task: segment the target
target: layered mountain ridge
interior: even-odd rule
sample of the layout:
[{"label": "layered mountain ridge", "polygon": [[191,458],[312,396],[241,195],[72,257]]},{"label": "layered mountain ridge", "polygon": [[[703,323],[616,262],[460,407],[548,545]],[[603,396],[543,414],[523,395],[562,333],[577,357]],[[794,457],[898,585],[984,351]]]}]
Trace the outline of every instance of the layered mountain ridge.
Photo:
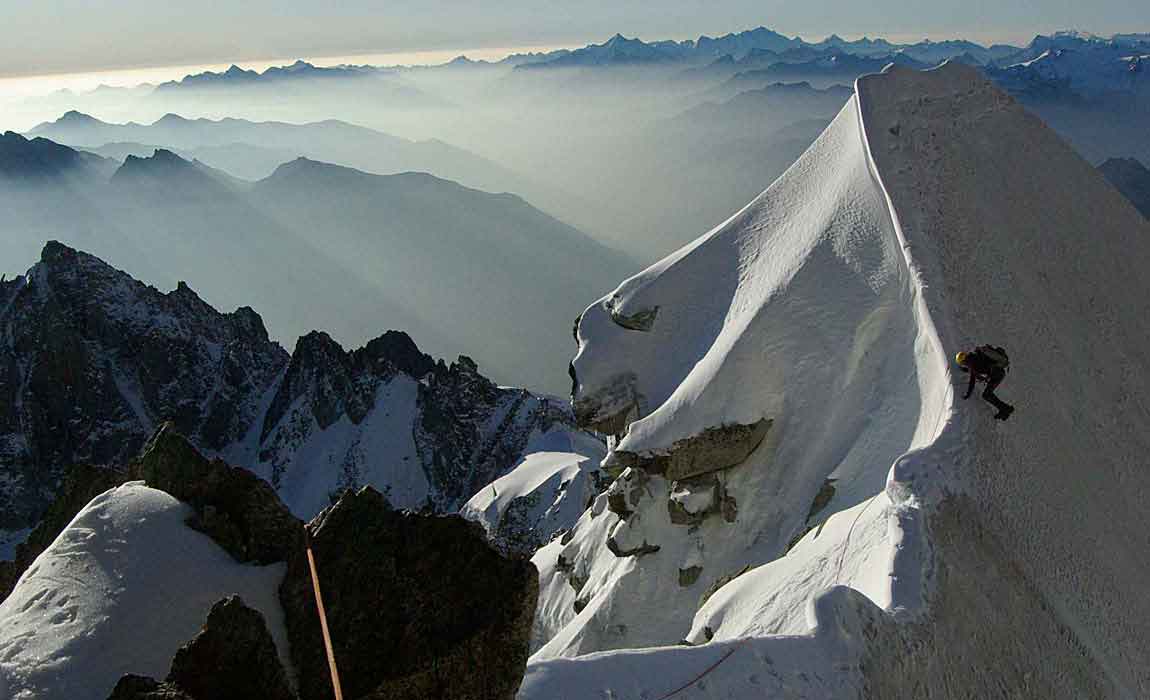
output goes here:
[{"label": "layered mountain ridge", "polygon": [[29,161],[43,147],[16,134],[5,136],[7,162],[36,177],[0,178],[0,203],[10,214],[0,221],[5,260],[32,259],[44,240],[55,239],[115,261],[138,278],[165,288],[185,279],[216,306],[250,305],[261,309],[273,338],[288,342],[320,326],[346,345],[367,343],[374,328],[405,328],[435,355],[472,355],[498,379],[557,393],[565,389],[564,367],[569,350],[566,327],[599,281],[604,284],[632,268],[628,259],[535,208],[516,195],[486,193],[422,172],[379,175],[300,157],[283,164],[257,184],[242,182],[201,162],[185,160],[173,151],[160,148],[142,158],[131,154],[110,176],[67,147],[57,146],[51,173]]}]

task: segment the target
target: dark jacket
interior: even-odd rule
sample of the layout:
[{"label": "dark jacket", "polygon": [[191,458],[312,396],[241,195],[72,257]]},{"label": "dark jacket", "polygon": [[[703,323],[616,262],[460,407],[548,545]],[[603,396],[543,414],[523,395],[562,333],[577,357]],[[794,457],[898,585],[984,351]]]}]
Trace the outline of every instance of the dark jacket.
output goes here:
[{"label": "dark jacket", "polygon": [[986,393],[993,394],[993,390],[1005,377],[1005,369],[978,348],[967,354],[966,360],[961,370],[971,373],[967,390],[964,398],[969,397],[972,392],[977,381],[981,380],[987,382]]}]

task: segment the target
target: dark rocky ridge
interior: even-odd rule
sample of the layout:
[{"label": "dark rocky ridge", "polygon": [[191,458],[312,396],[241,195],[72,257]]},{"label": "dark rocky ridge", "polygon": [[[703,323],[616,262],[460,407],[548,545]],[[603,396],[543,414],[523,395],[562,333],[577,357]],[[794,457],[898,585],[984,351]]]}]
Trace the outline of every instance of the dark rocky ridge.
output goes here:
[{"label": "dark rocky ridge", "polygon": [[167,295],[142,284],[93,257],[52,241],[44,248],[40,263],[25,277],[10,281],[0,292],[0,330],[7,342],[0,347],[0,469],[9,484],[0,494],[0,527],[13,528],[35,523],[52,498],[66,465],[80,463],[95,465],[127,464],[159,421],[169,418],[180,432],[207,449],[217,449],[241,439],[256,416],[258,395],[276,378],[289,358],[284,350],[269,340],[261,319],[250,308],[220,315],[183,284]]},{"label": "dark rocky ridge", "polygon": [[[196,447],[267,476],[277,488],[310,438],[344,417],[356,427],[372,412],[403,411],[414,415],[410,433],[388,438],[413,442],[412,461],[389,468],[422,469],[430,488],[426,508],[450,512],[518,461],[532,433],[574,423],[566,404],[523,391],[498,387],[480,374],[474,362],[464,357],[449,366],[422,353],[408,335],[392,330],[358,350],[347,352],[325,334],[313,333],[301,339],[292,357],[270,339],[260,316],[248,307],[223,315],[202,300],[185,283],[166,294],[138,282],[94,257],[54,242],[44,248],[40,262],[27,275],[0,284],[0,383],[0,529],[17,529],[36,524],[51,502],[69,464],[126,465],[158,426],[168,421]],[[368,483],[365,471],[377,458],[354,437],[326,447],[344,460],[331,465],[332,494]],[[413,405],[380,404],[378,388],[399,377],[418,384]]]},{"label": "dark rocky ridge", "polygon": [[165,491],[191,506],[196,516],[187,524],[211,537],[238,561],[266,564],[287,560],[300,545],[302,534],[301,524],[280,501],[269,484],[243,468],[232,467],[220,460],[208,460],[174,430],[170,423],[163,426],[145,447],[141,456],[129,469],[130,478],[143,479],[149,486]]},{"label": "dark rocky ridge", "polygon": [[247,606],[237,595],[216,602],[209,612],[203,628],[198,635],[178,650],[173,660],[170,672],[163,683],[144,677],[132,675],[124,676],[115,687],[109,700],[246,700],[253,698],[268,700],[292,700],[295,696],[289,685],[286,673],[278,657],[275,645],[262,614]]},{"label": "dark rocky ridge", "polygon": [[[530,633],[538,591],[538,573],[528,560],[503,558],[486,541],[481,526],[457,516],[429,517],[393,510],[380,493],[369,487],[355,493],[350,492],[308,524],[345,697],[396,700],[440,698],[447,700],[511,700],[517,691],[527,659]],[[326,700],[333,696],[305,554],[298,550],[290,562],[280,594],[288,626],[293,662],[300,676],[299,695],[304,700]]]},{"label": "dark rocky ridge", "polygon": [[[320,427],[326,429],[345,413],[355,425],[360,423],[372,407],[378,385],[400,372],[420,379],[436,368],[434,360],[421,352],[408,335],[397,331],[389,331],[363,348],[348,353],[325,332],[313,332],[299,339],[293,359],[265,418],[261,437],[265,439],[283,418],[296,398],[313,387],[312,411]],[[321,384],[316,381],[321,377],[327,380]]]}]

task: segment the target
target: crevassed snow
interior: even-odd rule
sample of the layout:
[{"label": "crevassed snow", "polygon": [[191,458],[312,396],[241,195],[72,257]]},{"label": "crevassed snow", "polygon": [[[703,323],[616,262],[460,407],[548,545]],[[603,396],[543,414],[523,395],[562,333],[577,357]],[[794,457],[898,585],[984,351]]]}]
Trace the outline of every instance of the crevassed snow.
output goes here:
[{"label": "crevassed snow", "polygon": [[261,567],[238,564],[210,538],[185,526],[192,509],[165,493],[133,481],[100,495],[81,511],[56,540],[22,576],[13,592],[0,606],[0,697],[16,700],[104,700],[120,677],[128,672],[164,678],[177,649],[197,634],[212,604],[234,593],[265,616],[282,658],[287,661],[286,632],[277,592],[284,570],[283,564]]}]

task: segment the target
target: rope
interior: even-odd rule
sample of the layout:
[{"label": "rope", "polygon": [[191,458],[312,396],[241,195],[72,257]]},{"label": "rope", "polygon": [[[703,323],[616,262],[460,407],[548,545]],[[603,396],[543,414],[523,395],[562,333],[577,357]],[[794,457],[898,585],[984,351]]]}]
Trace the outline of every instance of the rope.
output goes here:
[{"label": "rope", "polygon": [[306,553],[310,571],[323,639],[325,646],[331,677],[335,700],[343,700],[341,686],[332,643],[327,622],[315,561],[311,545],[310,534],[305,530],[305,541]]},{"label": "rope", "polygon": [[850,543],[855,527],[862,516],[869,508],[873,503],[876,498],[884,492],[880,491],[869,499],[867,503],[864,507],[854,518],[842,545],[834,579],[836,582],[840,582],[845,555]]},{"label": "rope", "polygon": [[726,652],[716,661],[687,683],[664,695],[660,696],[657,700],[667,700],[686,690],[701,680],[729,658],[733,653],[743,646],[749,639],[743,639]]}]

